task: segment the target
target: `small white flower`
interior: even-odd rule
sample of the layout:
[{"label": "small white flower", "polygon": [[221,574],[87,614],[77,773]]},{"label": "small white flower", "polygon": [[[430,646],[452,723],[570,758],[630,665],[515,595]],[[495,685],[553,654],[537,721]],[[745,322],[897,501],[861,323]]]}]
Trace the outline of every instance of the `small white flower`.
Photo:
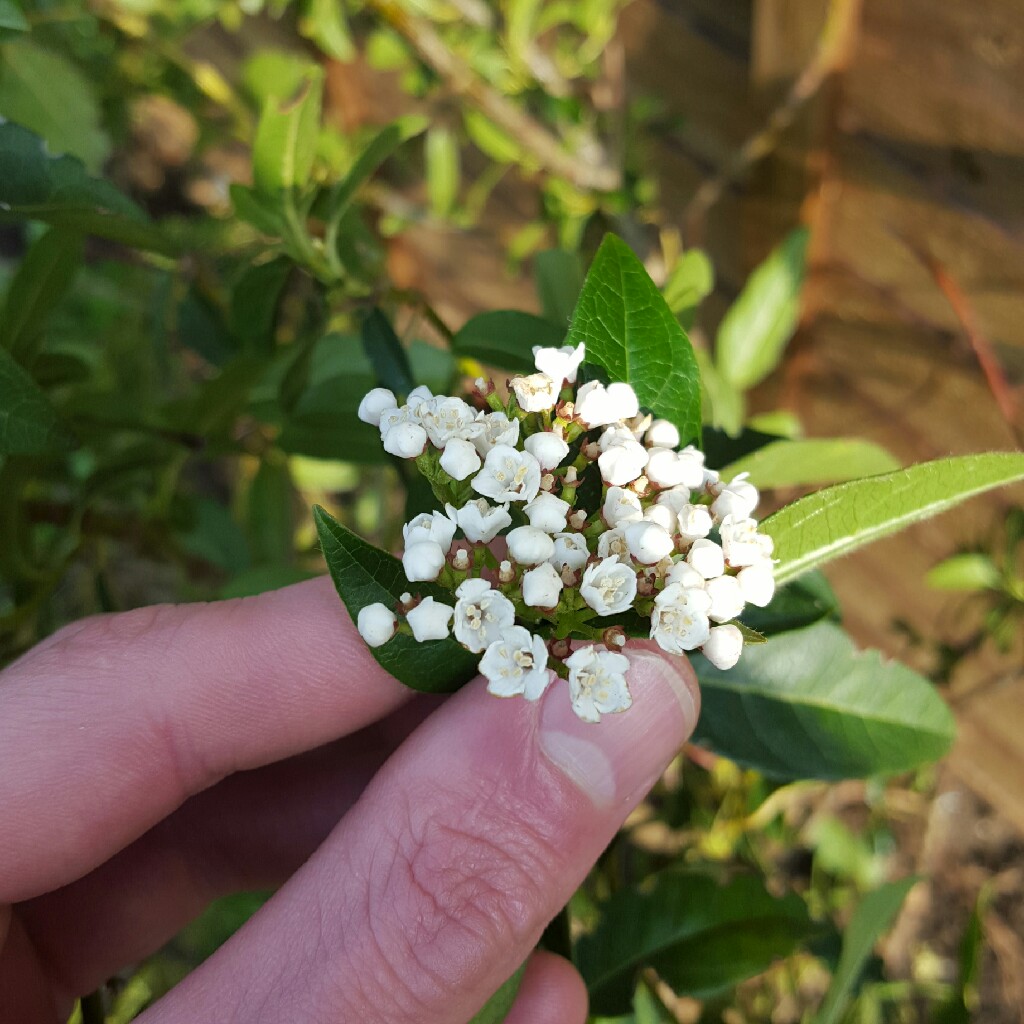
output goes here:
[{"label": "small white flower", "polygon": [[713,520],[707,507],[700,505],[686,504],[679,511],[677,518],[677,528],[680,535],[685,541],[693,541],[707,537],[713,526]]},{"label": "small white flower", "polygon": [[544,373],[537,373],[526,376],[513,378],[511,384],[520,408],[526,412],[539,412],[551,410],[557,403],[560,384]]},{"label": "small white flower", "polygon": [[605,522],[609,527],[616,527],[627,522],[640,521],[643,517],[643,511],[639,497],[632,491],[616,486],[608,487],[602,511]]},{"label": "small white flower", "polygon": [[768,605],[775,593],[774,566],[771,558],[763,558],[740,570],[736,577],[745,601],[758,607],[764,607]]},{"label": "small white flower", "polygon": [[511,601],[498,591],[493,590],[486,580],[474,578],[464,581],[456,590],[457,603],[455,607],[453,632],[457,640],[474,653],[480,653],[493,643],[501,639],[506,631],[515,624],[515,608]]},{"label": "small white flower", "polygon": [[649,522],[656,523],[671,534],[676,530],[676,518],[669,506],[656,504],[650,506],[644,510],[643,516],[643,520]]},{"label": "small white flower", "polygon": [[617,556],[610,556],[597,563],[590,565],[584,573],[580,588],[580,593],[587,605],[600,615],[620,614],[631,607],[637,592],[637,580],[635,572],[630,566],[621,562]]},{"label": "small white flower", "polygon": [[536,368],[550,377],[560,386],[563,381],[573,384],[576,380],[578,369],[585,357],[585,345],[581,342],[574,348],[570,346],[563,346],[558,348],[534,346],[533,351]]},{"label": "small white flower", "polygon": [[711,629],[709,637],[702,647],[702,653],[713,666],[721,670],[727,670],[733,667],[738,661],[742,651],[743,643],[743,637],[741,631],[733,624],[717,626]]},{"label": "small white flower", "polygon": [[529,520],[530,525],[551,534],[565,531],[567,524],[567,515],[571,506],[564,500],[550,493],[542,492],[525,506],[524,510]]},{"label": "small white flower", "polygon": [[726,559],[731,566],[739,568],[751,565],[771,555],[773,550],[773,542],[770,537],[758,533],[756,520],[748,518],[741,519],[730,515],[725,518],[719,528]]},{"label": "small white flower", "polygon": [[390,390],[383,388],[374,388],[363,397],[358,407],[357,416],[362,422],[379,427],[382,413],[387,410],[397,408],[397,401],[394,394]]},{"label": "small white flower", "polygon": [[708,616],[713,620],[720,623],[729,621],[739,616],[743,609],[745,603],[740,584],[736,577],[725,575],[709,580],[706,585],[706,590],[711,599],[711,605]]},{"label": "small white flower", "polygon": [[454,613],[454,608],[436,601],[430,596],[421,601],[419,605],[407,613],[407,619],[417,642],[443,639],[449,636],[449,624]]},{"label": "small white flower", "polygon": [[677,514],[690,504],[692,495],[690,489],[685,487],[678,487],[663,491],[657,495],[656,503],[670,508],[674,514]]},{"label": "small white flower", "polygon": [[552,431],[541,431],[527,437],[524,442],[525,449],[536,458],[542,469],[547,470],[553,469],[559,465],[569,453],[569,446],[562,437]]},{"label": "small white flower", "polygon": [[720,489],[720,474],[715,470],[705,467],[701,487],[709,494],[717,494]]},{"label": "small white flower", "polygon": [[434,396],[428,387],[422,385],[413,389],[407,397],[406,404],[411,410],[416,410],[425,402],[429,402]]},{"label": "small white flower", "polygon": [[598,557],[606,558],[615,555],[624,563],[628,563],[630,554],[625,532],[627,523],[608,531],[601,534],[598,540]]},{"label": "small white flower", "polygon": [[480,456],[475,446],[470,441],[457,437],[452,437],[447,441],[439,460],[441,468],[455,480],[462,481],[479,470],[482,464]]},{"label": "small white flower", "polygon": [[602,426],[613,423],[622,418],[617,414],[615,403],[610,399],[607,391],[601,381],[591,381],[579,387],[573,409],[575,414],[587,427]]},{"label": "small white flower", "polygon": [[420,513],[408,523],[403,526],[403,539],[406,547],[422,541],[433,541],[442,547],[446,553],[451,547],[456,527],[455,520],[437,511]]},{"label": "small white flower", "polygon": [[360,609],[357,616],[357,630],[368,646],[375,648],[384,644],[392,638],[395,632],[397,624],[397,618],[391,610],[382,603],[377,602],[366,606]]},{"label": "small white flower", "polygon": [[479,665],[480,672],[488,679],[488,692],[500,697],[509,697],[522,694],[529,701],[537,700],[544,692],[549,684],[551,677],[548,667],[548,654],[543,638],[530,634],[523,626],[513,626],[507,630],[502,637],[489,645]]},{"label": "small white flower", "polygon": [[432,444],[442,449],[451,438],[470,440],[484,431],[484,425],[481,421],[478,412],[462,399],[455,397],[439,396],[424,402],[416,408],[416,412]]},{"label": "small white flower", "polygon": [[656,419],[649,426],[644,440],[648,446],[674,449],[678,447],[681,441],[680,433],[674,424],[667,420],[661,419]]},{"label": "small white flower", "polygon": [[693,446],[689,445],[677,453],[676,465],[680,476],[680,485],[697,490],[703,487],[705,478],[704,453]]},{"label": "small white flower", "polygon": [[408,582],[432,581],[437,579],[445,564],[446,552],[438,543],[428,540],[422,540],[407,546],[401,560]]},{"label": "small white flower", "polygon": [[667,576],[667,584],[679,584],[686,588],[703,588],[706,582],[703,576],[683,559],[674,563]]},{"label": "small white flower", "polygon": [[560,570],[566,567],[574,571],[582,569],[588,562],[590,553],[588,547],[586,538],[577,533],[557,533],[554,538],[554,552],[549,561],[551,565]]},{"label": "small white flower", "polygon": [[617,420],[628,420],[639,415],[639,403],[635,392],[630,384],[622,382],[614,382],[607,387],[607,396]]},{"label": "small white flower", "polygon": [[460,510],[446,504],[447,515],[463,530],[467,540],[473,543],[489,543],[504,529],[511,525],[512,519],[507,505],[492,506],[483,498],[468,501]]},{"label": "small white flower", "polygon": [[475,490],[497,502],[532,501],[536,496],[540,488],[541,470],[538,461],[528,452],[523,452],[504,445],[497,445],[486,454],[483,470],[473,478],[472,485]]},{"label": "small white flower", "polygon": [[614,424],[603,431],[597,443],[599,452],[603,453],[614,447],[629,443],[634,443],[636,439],[628,428],[621,424]]},{"label": "small white flower", "polygon": [[748,473],[743,473],[738,476],[722,489],[711,506],[712,512],[719,520],[731,515],[734,519],[741,519],[749,517],[753,512],[758,504],[759,494],[756,487],[747,480]]},{"label": "small white flower", "polygon": [[557,607],[563,586],[559,572],[549,562],[545,562],[524,573],[522,584],[523,599],[527,606],[547,609]]},{"label": "small white flower", "polygon": [[667,448],[654,447],[649,450],[650,456],[646,474],[650,481],[660,488],[668,488],[682,486],[690,487],[699,486],[702,476],[702,471],[693,458],[686,452],[680,453]]},{"label": "small white flower", "polygon": [[554,554],[554,541],[549,534],[534,526],[521,526],[509,532],[507,536],[508,551],[512,559],[522,565],[537,565],[548,560]]},{"label": "small white flower", "polygon": [[625,676],[630,664],[629,659],[624,655],[590,646],[576,651],[564,662],[569,669],[570,696],[574,712],[584,721],[599,722],[601,714],[617,713],[628,709],[632,703]]},{"label": "small white flower", "polygon": [[650,636],[657,642],[662,649],[670,653],[679,654],[695,649],[707,640],[710,628],[708,613],[712,601],[704,589],[685,587],[678,583],[672,583],[660,592],[655,599]]},{"label": "small white flower", "polygon": [[694,541],[687,555],[687,562],[707,580],[722,575],[725,568],[725,562],[722,547],[709,539],[699,539]]},{"label": "small white flower", "polygon": [[482,424],[482,431],[472,438],[482,458],[486,456],[489,451],[496,446],[500,445],[514,448],[518,443],[520,435],[520,422],[516,419],[510,420],[504,412],[492,412],[483,415],[478,422]]},{"label": "small white flower", "polygon": [[652,565],[669,556],[674,550],[674,541],[671,535],[666,529],[654,522],[643,521],[627,525],[624,531],[630,553],[636,561],[644,565]]},{"label": "small white flower", "polygon": [[423,427],[416,423],[410,422],[396,422],[383,431],[384,422],[382,419],[382,443],[385,451],[397,457],[408,459],[414,459],[423,453],[427,444],[427,434]]},{"label": "small white flower", "polygon": [[631,440],[611,446],[599,456],[598,461],[603,481],[617,487],[633,482],[643,473],[648,461],[648,450],[636,441]]}]

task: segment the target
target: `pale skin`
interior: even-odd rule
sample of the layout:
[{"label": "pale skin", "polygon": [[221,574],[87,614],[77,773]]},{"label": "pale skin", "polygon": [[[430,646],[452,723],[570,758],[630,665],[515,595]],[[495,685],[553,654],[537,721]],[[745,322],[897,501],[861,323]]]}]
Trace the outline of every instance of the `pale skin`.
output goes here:
[{"label": "pale skin", "polygon": [[697,688],[687,662],[643,648],[630,654],[633,709],[589,726],[573,716],[564,684],[555,684],[539,702],[492,697],[478,678],[452,698],[415,697],[378,667],[341,608],[328,580],[321,579],[243,601],[152,608],[77,622],[44,641],[0,675],[0,1020],[30,1024],[65,1021],[75,998],[157,949],[214,898],[234,891],[280,886],[276,895],[231,941],[141,1018],[145,1024],[328,1024],[464,1024],[527,957],[531,957],[509,1024],[583,1024],[586,992],[572,965],[550,953],[530,953],[547,924],[694,728]]}]

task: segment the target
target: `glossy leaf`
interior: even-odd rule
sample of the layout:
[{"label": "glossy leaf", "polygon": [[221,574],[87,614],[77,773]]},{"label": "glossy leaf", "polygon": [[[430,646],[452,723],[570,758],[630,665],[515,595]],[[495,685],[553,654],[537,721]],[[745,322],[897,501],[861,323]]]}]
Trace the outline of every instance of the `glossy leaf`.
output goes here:
[{"label": "glossy leaf", "polygon": [[809,628],[773,636],[765,645],[745,649],[739,663],[726,673],[715,669],[700,655],[692,659],[702,685],[702,711],[695,738],[722,755],[776,779],[840,779],[906,771],[944,756],[954,737],[954,721],[948,708],[930,682],[900,663],[884,660],[877,651],[857,651],[848,636],[837,625],[823,621]]},{"label": "glossy leaf", "polygon": [[[402,593],[409,592],[433,597],[450,605],[454,603],[453,595],[435,584],[425,583],[410,584],[406,578],[400,561],[387,553],[375,548],[350,531],[319,506],[314,506],[314,516],[325,559],[336,588],[354,623],[361,608],[378,601],[394,608]],[[471,654],[452,638],[418,643],[412,636],[399,633],[384,645],[370,650],[378,663],[398,680],[413,689],[425,692],[453,692],[476,675],[479,657]]]},{"label": "glossy leaf", "polygon": [[290,98],[272,97],[265,103],[258,125],[253,147],[253,174],[257,190],[269,197],[283,191],[304,187],[308,182],[314,159],[319,132],[323,82],[323,70],[312,64],[307,70],[297,91]]},{"label": "glossy leaf", "polygon": [[780,900],[770,896],[757,878],[741,875],[720,886],[709,874],[668,869],[649,877],[641,887],[620,890],[603,905],[597,927],[577,942],[573,958],[587,985],[593,1013],[607,1016],[629,1013],[638,972],[650,965],[677,994],[704,998],[765,970],[774,960],[788,955],[812,927],[803,901],[792,895]]},{"label": "glossy leaf", "polygon": [[528,313],[511,310],[499,310],[479,314],[471,318],[457,331],[451,345],[456,356],[475,358],[486,365],[513,372],[526,373],[535,372],[532,346],[556,347],[563,344],[566,330],[551,321]]},{"label": "glossy leaf", "polygon": [[535,253],[534,259],[534,272],[537,291],[544,317],[567,332],[583,283],[583,273],[579,257],[576,253],[561,249],[550,249]]},{"label": "glossy leaf", "polygon": [[408,395],[415,386],[407,354],[388,320],[379,309],[373,309],[362,323],[361,332],[364,350],[380,384],[400,396]]},{"label": "glossy leaf", "polygon": [[470,1020],[469,1024],[501,1024],[506,1018],[519,991],[526,968],[525,962],[501,987],[488,1001],[486,1005]]},{"label": "glossy leaf", "polygon": [[6,350],[0,348],[0,455],[33,455],[56,451],[69,447],[71,438],[46,396],[26,371],[16,363]]},{"label": "glossy leaf", "polygon": [[935,589],[952,591],[975,592],[999,587],[1001,580],[999,570],[990,557],[982,553],[963,553],[951,557],[934,566],[926,575],[926,583]]},{"label": "glossy leaf", "polygon": [[761,529],[775,540],[776,582],[783,583],[873,541],[942,512],[974,496],[997,487],[1024,480],[1024,453],[996,452],[942,459],[920,464],[899,471],[840,484],[801,498],[762,521]]},{"label": "glossy leaf", "polygon": [[699,437],[701,426],[701,384],[696,358],[689,340],[639,259],[620,238],[608,234],[602,243],[587,276],[573,318],[567,344],[587,343],[587,362],[604,368],[613,381],[628,381],[635,389],[641,405],[676,424],[684,443]]},{"label": "glossy leaf", "polygon": [[899,468],[899,462],[883,448],[868,441],[850,438],[782,440],[769,444],[721,469],[722,477],[728,480],[742,472],[748,473],[752,482],[762,489],[840,482],[893,471]]},{"label": "glossy leaf", "polygon": [[884,885],[862,897],[845,930],[840,959],[827,995],[814,1020],[814,1024],[837,1024],[841,1020],[855,986],[877,942],[893,923],[909,891],[918,880],[912,877]]},{"label": "glossy leaf", "polygon": [[798,324],[800,292],[803,284],[808,231],[802,227],[791,233],[754,272],[721,323],[716,337],[715,363],[725,380],[740,391],[748,390],[767,376],[777,365]]}]

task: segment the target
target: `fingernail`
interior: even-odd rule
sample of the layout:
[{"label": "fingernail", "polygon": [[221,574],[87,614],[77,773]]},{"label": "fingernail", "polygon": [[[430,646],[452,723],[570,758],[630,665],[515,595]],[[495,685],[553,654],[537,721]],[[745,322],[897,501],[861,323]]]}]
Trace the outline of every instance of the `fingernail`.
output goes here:
[{"label": "fingernail", "polygon": [[567,684],[557,681],[545,696],[541,712],[538,736],[539,747],[547,758],[587,794],[598,808],[633,805],[651,786],[692,733],[698,714],[693,694],[684,674],[692,671],[683,659],[670,659],[646,650],[627,651],[631,664],[627,677],[634,704],[629,709],[612,715],[604,715],[597,724],[581,721],[572,710]]}]

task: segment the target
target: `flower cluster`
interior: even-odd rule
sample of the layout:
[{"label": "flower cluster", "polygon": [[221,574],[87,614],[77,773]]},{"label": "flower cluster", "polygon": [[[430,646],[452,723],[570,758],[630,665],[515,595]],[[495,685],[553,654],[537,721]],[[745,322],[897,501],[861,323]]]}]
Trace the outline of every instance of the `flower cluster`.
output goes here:
[{"label": "flower cluster", "polygon": [[490,380],[477,379],[471,402],[416,388],[401,406],[392,392],[378,387],[365,396],[358,411],[361,420],[379,427],[385,451],[416,462],[445,509],[419,515],[405,525],[403,566],[410,585],[434,580],[452,594],[452,603],[404,594],[396,609],[377,603],[361,610],[357,628],[368,644],[379,647],[401,630],[421,641],[453,638],[477,655],[492,694],[538,699],[556,675],[567,680],[574,711],[587,722],[631,706],[623,649],[627,636],[647,635],[670,654],[700,650],[717,668],[731,668],[740,657],[745,635],[735,621],[746,604],[766,606],[774,592],[772,545],[752,517],[760,496],[744,475],[724,483],[694,446],[680,447],[680,434],[672,423],[643,414],[631,385],[593,380],[575,387],[585,348],[534,348],[537,372],[510,380],[508,400],[502,401]]}]

